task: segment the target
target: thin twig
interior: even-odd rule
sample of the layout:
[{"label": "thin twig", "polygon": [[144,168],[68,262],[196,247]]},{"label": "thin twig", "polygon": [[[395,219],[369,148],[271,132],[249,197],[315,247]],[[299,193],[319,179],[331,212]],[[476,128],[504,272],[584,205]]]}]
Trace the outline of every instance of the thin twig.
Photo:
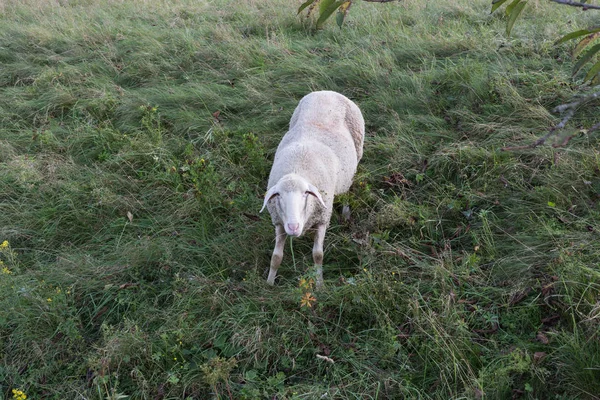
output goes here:
[{"label": "thin twig", "polygon": [[600,10],[600,6],[584,3],[568,0],[550,0],[552,1],[561,4],[576,7],[582,7],[584,11],[588,9],[595,9]]},{"label": "thin twig", "polygon": [[556,112],[561,114],[568,109],[575,108],[579,107],[579,106],[595,99],[600,98],[600,91],[598,91],[590,94],[570,103],[560,105],[554,108],[553,112]]},{"label": "thin twig", "polygon": [[528,145],[520,146],[509,147],[505,147],[500,150],[505,151],[511,151],[528,149],[532,149],[537,147],[543,145],[548,138],[553,135],[555,130],[556,130],[556,127],[552,127],[546,135],[540,138],[534,142]]},{"label": "thin twig", "polygon": [[567,145],[572,138],[576,136],[576,133],[575,133],[564,138],[562,142],[560,143],[556,143],[552,144],[552,147],[555,148],[563,147]]},{"label": "thin twig", "polygon": [[569,108],[566,114],[561,121],[561,122],[552,128],[551,131],[555,131],[564,128],[569,120],[572,118],[580,103],[579,103],[570,108]]},{"label": "thin twig", "polygon": [[514,151],[519,150],[532,149],[537,147],[545,143],[546,140],[551,136],[552,132],[552,129],[548,134],[543,137],[539,139],[535,142],[528,145],[521,146],[517,146],[505,147],[501,148],[501,151]]},{"label": "thin twig", "polygon": [[596,130],[599,130],[600,128],[600,123],[597,123],[588,130],[588,134]]},{"label": "thin twig", "polygon": [[[560,105],[554,108],[553,112],[561,114],[565,113],[561,121],[556,125],[550,128],[548,133],[531,144],[523,146],[505,147],[500,150],[504,151],[511,151],[528,149],[532,149],[542,145],[552,136],[556,135],[556,131],[564,128],[569,120],[573,117],[576,111],[583,105],[600,98],[600,91],[598,91],[582,97],[572,102]],[[556,143],[552,145],[554,148],[566,146],[568,142],[577,134],[573,134],[563,139],[561,143]],[[600,122],[589,129],[587,133],[600,129]]]}]

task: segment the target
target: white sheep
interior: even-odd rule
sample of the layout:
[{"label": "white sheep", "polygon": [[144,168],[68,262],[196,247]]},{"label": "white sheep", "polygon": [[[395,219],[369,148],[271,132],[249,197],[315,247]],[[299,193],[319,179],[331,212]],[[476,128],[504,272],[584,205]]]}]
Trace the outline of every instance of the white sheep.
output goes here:
[{"label": "white sheep", "polygon": [[273,285],[277,272],[282,260],[284,243],[287,235],[298,237],[309,229],[315,230],[313,257],[316,269],[317,288],[323,287],[322,269],[324,236],[331,217],[334,195],[345,193],[351,185],[358,163],[362,156],[364,136],[364,120],[361,112],[357,105],[341,94],[331,91],[319,91],[308,94],[300,101],[291,118],[289,130],[282,139],[277,149],[268,182],[268,188],[261,211],[267,206],[275,229],[275,247],[272,255],[267,283]]}]

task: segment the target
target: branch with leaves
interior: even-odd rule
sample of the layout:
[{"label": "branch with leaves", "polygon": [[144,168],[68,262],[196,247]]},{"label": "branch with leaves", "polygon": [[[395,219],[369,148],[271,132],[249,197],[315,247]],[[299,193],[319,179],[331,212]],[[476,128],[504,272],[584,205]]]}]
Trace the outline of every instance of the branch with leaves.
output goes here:
[{"label": "branch with leaves", "polygon": [[[569,33],[557,41],[557,45],[569,40],[580,39],[573,52],[573,60],[577,59],[571,75],[575,76],[587,65],[593,63],[584,78],[584,82],[595,84],[600,83],[600,43],[596,43],[600,37],[600,27],[593,27]],[[316,28],[321,29],[326,21],[335,13],[338,26],[342,27],[347,13],[355,0],[307,0],[298,8],[298,15],[306,10],[306,16],[310,17],[313,13],[318,13]],[[517,20],[527,5],[527,0],[492,0],[491,7],[491,14],[506,4],[504,11],[507,18],[506,27],[506,33],[509,37]],[[588,4],[587,0],[580,1],[564,0],[549,0],[552,2],[568,6],[579,7],[583,10],[600,10],[599,5]],[[366,2],[379,3],[390,3],[398,0],[362,0]]]},{"label": "branch with leaves", "polygon": [[[588,82],[592,85],[600,84],[600,27],[598,26],[571,32],[556,41],[556,46],[571,40],[578,40],[572,52],[572,58],[575,63],[572,69],[572,75],[574,79],[587,64],[592,64],[583,79],[583,83]],[[531,149],[545,144],[548,139],[559,135],[561,131],[580,108],[589,105],[600,97],[600,92],[592,92],[591,94],[580,96],[573,101],[555,107],[553,112],[560,114],[562,118],[560,122],[551,128],[547,134],[527,146],[507,147],[502,150],[514,150]],[[526,4],[525,0],[514,0],[505,9],[507,20],[506,32],[509,36],[513,26]],[[576,7],[581,7],[584,11],[589,9],[600,10],[600,6],[589,4],[585,1],[579,2],[568,0],[549,0],[559,4]],[[565,136],[560,142],[551,145],[556,148],[566,146],[575,134]],[[495,11],[509,0],[493,0],[491,12]],[[600,122],[587,130],[588,134],[600,129]]]},{"label": "branch with leaves", "polygon": [[[583,82],[598,86],[600,82],[600,25],[568,33],[556,41],[557,45],[573,40],[578,40],[572,53],[574,64],[571,77],[575,78],[586,66],[591,65],[583,78]],[[310,17],[314,13],[318,12],[316,28],[321,29],[326,21],[336,12],[336,21],[338,26],[342,27],[348,11],[355,0],[307,0],[298,8],[298,15],[307,9],[306,17]],[[600,92],[596,92],[589,95],[580,97],[569,103],[558,106],[553,110],[562,116],[562,120],[543,137],[528,146],[505,148],[505,150],[512,150],[537,147],[544,144],[549,138],[557,134],[573,116],[580,107],[587,105],[598,98]],[[527,0],[491,0],[491,13],[495,12],[506,4],[504,11],[506,18],[506,35],[510,36],[513,27],[527,5]],[[600,10],[600,6],[591,4],[586,0],[577,1],[569,0],[548,0],[563,5],[581,8],[583,11],[590,10]],[[559,144],[552,145],[558,147],[566,145],[574,135],[570,135]],[[388,3],[398,0],[362,0],[367,2],[382,3]],[[600,130],[600,124],[595,124],[588,132]]]},{"label": "branch with leaves", "polygon": [[[343,27],[344,20],[354,0],[308,0],[301,4],[298,10],[298,14],[299,14],[306,9],[308,18],[315,10],[318,10],[319,15],[316,22],[316,28],[320,29],[326,21],[333,13],[337,11],[336,17],[336,21],[339,27]],[[366,2],[379,3],[389,3],[399,0],[362,0]]]},{"label": "branch with leaves", "polygon": [[308,0],[301,4],[298,10],[298,15],[307,8],[307,18],[311,16],[315,10],[319,10],[319,16],[316,22],[316,28],[319,29],[323,26],[324,22],[337,10],[337,14],[336,19],[337,23],[340,27],[343,25],[344,19],[349,9],[352,4],[352,0]]},{"label": "branch with leaves", "polygon": [[[572,55],[573,59],[577,59],[572,72],[573,78],[579,73],[585,65],[591,62],[595,62],[585,75],[584,82],[589,82],[593,84],[600,84],[600,62],[598,55],[600,55],[600,43],[596,43],[600,36],[600,27],[592,27],[590,28],[571,32],[556,41],[557,45],[573,39],[580,39],[575,48]],[[506,7],[504,12],[507,18],[506,33],[509,36],[516,21],[527,4],[527,0],[512,0]],[[568,0],[549,0],[556,3],[569,6],[580,7],[584,10],[591,9],[600,10],[600,6],[593,5],[589,4],[585,1],[579,2]],[[491,10],[492,13],[510,0],[493,0]]]}]

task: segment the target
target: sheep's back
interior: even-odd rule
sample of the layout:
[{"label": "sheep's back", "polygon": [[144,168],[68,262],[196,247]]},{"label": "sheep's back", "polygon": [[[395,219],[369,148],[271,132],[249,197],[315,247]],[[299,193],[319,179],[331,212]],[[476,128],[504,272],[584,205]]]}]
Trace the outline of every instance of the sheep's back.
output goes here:
[{"label": "sheep's back", "polygon": [[[336,147],[343,148],[349,138],[352,142],[357,163],[362,157],[364,138],[364,120],[361,112],[357,105],[346,97],[336,92],[330,91],[318,91],[306,95],[299,103],[290,121],[290,134],[299,124],[300,130],[298,136],[306,135],[323,142],[335,149]],[[340,146],[335,143],[339,142]],[[321,138],[315,136],[322,136]]]},{"label": "sheep's back", "polygon": [[328,91],[310,93],[301,100],[290,121],[290,128],[279,144],[269,179],[268,188],[272,187],[281,177],[293,173],[303,176],[325,193],[323,197],[330,197],[333,202],[333,195],[346,192],[351,185],[359,161],[362,156],[362,149],[364,137],[364,122],[361,112],[355,104],[339,93]]}]

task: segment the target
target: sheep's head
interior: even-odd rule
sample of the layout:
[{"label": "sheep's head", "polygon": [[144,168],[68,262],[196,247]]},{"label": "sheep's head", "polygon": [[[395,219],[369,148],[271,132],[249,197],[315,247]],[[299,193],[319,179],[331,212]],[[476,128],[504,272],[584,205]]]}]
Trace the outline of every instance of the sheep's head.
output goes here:
[{"label": "sheep's head", "polygon": [[317,188],[305,179],[298,175],[290,174],[283,177],[274,185],[269,189],[265,196],[263,206],[260,211],[261,213],[269,201],[274,201],[275,207],[283,223],[286,233],[291,236],[300,236],[303,232],[305,225],[312,213],[313,205],[310,198],[315,199],[324,207],[326,206]]}]

